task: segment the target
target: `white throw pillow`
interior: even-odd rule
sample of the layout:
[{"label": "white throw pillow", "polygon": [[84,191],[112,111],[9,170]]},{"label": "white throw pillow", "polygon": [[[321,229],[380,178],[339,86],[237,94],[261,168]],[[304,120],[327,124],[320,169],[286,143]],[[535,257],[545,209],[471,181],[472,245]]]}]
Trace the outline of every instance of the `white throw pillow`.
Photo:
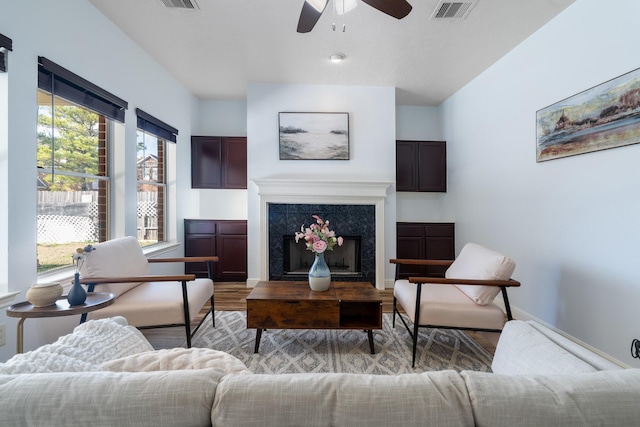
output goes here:
[{"label": "white throw pillow", "polygon": [[[80,273],[83,278],[98,277],[127,277],[146,276],[150,275],[150,270],[148,262],[136,238],[130,236],[122,238],[114,239],[98,244],[95,250],[88,254],[82,265]],[[115,293],[116,297],[139,285],[142,282],[134,282],[130,283],[125,283],[96,285],[95,291]]]},{"label": "white throw pillow", "polygon": [[[463,248],[459,255],[445,273],[445,277],[449,279],[501,280],[509,280],[515,268],[515,262],[509,258],[501,254],[474,243],[467,243]],[[479,305],[486,305],[492,302],[501,290],[496,286],[456,285],[456,287]]]},{"label": "white throw pillow", "polygon": [[225,352],[204,348],[175,348],[171,349],[164,349],[140,353],[121,358],[108,361],[100,365],[100,369],[115,372],[137,372],[156,371],[185,370],[215,368],[226,374],[248,374],[252,373],[241,360]]}]

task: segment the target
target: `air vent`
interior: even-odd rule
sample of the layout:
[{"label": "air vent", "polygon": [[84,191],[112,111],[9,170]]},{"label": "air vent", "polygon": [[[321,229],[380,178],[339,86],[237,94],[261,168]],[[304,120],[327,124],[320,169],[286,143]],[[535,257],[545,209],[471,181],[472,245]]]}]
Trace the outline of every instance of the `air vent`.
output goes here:
[{"label": "air vent", "polygon": [[450,2],[443,1],[439,2],[430,19],[465,19],[477,1],[463,2]]},{"label": "air vent", "polygon": [[168,8],[175,9],[188,10],[192,10],[199,9],[198,5],[196,4],[195,0],[162,0],[162,3]]}]

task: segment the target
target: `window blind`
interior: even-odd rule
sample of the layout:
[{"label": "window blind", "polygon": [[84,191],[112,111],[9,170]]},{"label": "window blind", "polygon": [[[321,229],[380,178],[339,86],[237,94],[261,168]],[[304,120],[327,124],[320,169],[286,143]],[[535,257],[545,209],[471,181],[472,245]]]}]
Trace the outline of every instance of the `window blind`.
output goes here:
[{"label": "window blind", "polygon": [[38,57],[38,87],[43,90],[71,101],[114,120],[124,123],[125,110],[129,106],[127,102],[81,77],[53,62],[43,57]]},{"label": "window blind", "polygon": [[1,34],[0,35],[0,72],[6,72],[7,68],[5,51],[12,51],[12,39]]},{"label": "window blind", "polygon": [[137,108],[136,110],[137,120],[137,128],[168,141],[176,143],[176,137],[178,134],[178,130],[160,120]]}]

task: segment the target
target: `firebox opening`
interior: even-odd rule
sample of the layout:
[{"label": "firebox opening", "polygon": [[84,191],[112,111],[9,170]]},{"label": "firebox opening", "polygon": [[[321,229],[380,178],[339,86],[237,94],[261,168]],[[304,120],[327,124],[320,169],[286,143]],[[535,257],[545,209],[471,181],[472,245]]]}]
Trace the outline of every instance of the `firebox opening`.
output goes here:
[{"label": "firebox opening", "polygon": [[[361,237],[357,236],[349,237],[343,236],[344,242],[342,246],[335,245],[332,251],[325,251],[324,256],[325,260],[331,271],[331,274],[336,276],[340,275],[347,276],[361,275],[362,268],[361,255]],[[289,235],[285,235],[283,245],[284,251],[283,264],[283,271],[285,275],[306,275],[314,261],[314,253],[306,249],[305,243],[301,241],[297,244],[294,237]]]}]

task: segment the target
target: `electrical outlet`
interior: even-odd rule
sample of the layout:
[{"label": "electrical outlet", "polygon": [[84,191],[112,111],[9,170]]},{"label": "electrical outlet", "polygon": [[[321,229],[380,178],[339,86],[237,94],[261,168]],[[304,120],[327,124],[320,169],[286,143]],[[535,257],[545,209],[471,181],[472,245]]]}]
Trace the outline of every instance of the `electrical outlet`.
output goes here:
[{"label": "electrical outlet", "polygon": [[5,345],[6,343],[6,324],[2,323],[4,324],[0,324],[0,347]]}]

